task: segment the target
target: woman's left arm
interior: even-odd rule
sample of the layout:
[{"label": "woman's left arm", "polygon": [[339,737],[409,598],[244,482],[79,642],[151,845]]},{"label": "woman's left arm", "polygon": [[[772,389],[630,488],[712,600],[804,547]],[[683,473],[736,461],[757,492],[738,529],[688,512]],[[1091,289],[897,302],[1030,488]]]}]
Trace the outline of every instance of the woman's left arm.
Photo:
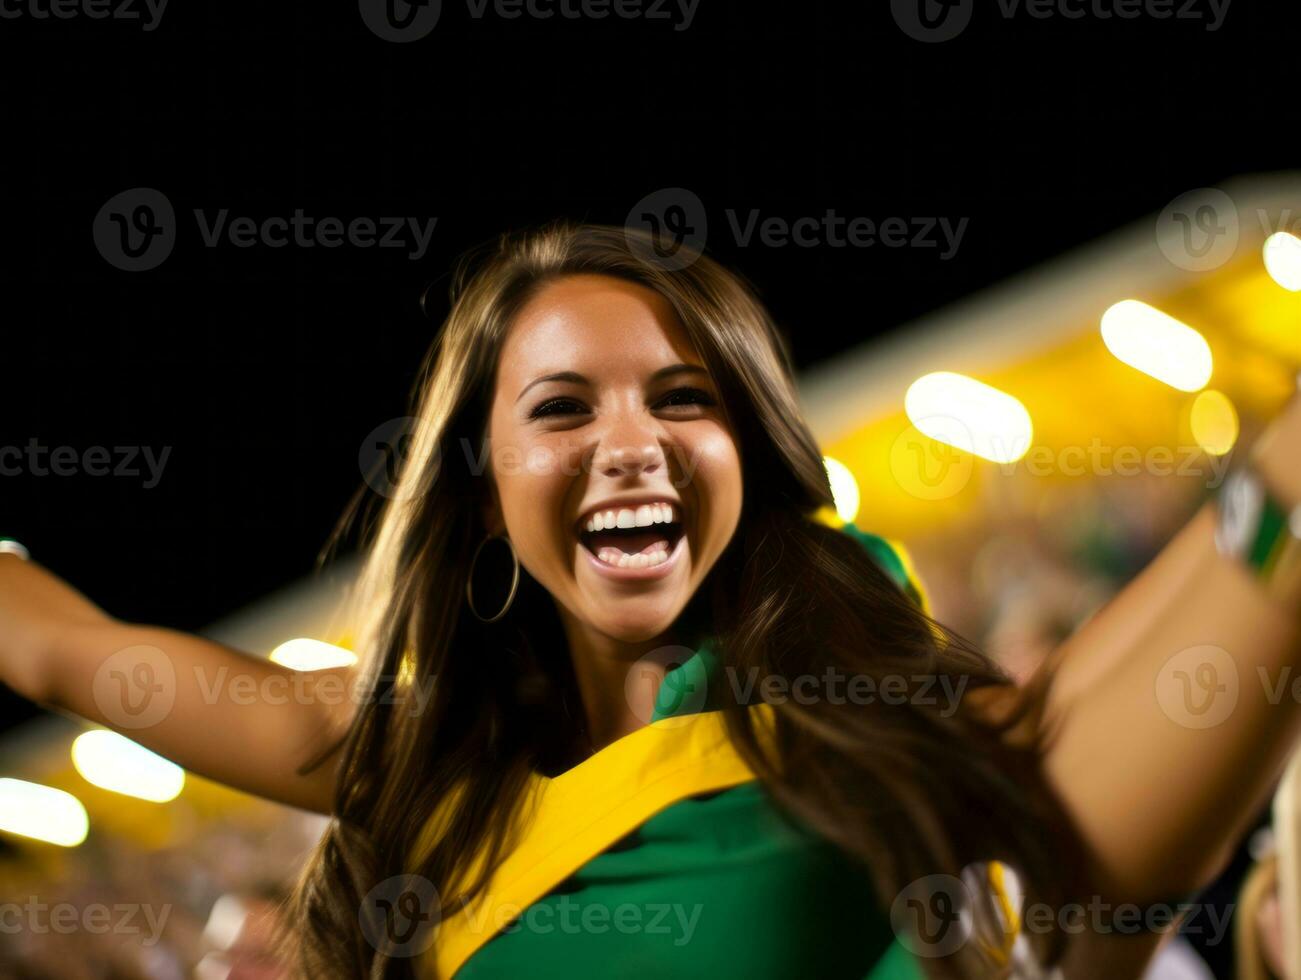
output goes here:
[{"label": "woman's left arm", "polygon": [[[1052,729],[1044,767],[1095,854],[1111,901],[1151,902],[1195,891],[1212,879],[1247,824],[1263,805],[1301,726],[1301,706],[1291,688],[1301,651],[1301,597],[1268,594],[1241,561],[1221,554],[1215,543],[1216,505],[1208,503],[1141,577],[1119,595],[1095,629],[1081,629],[1062,652],[1041,722]],[[1287,508],[1301,502],[1301,400],[1294,400],[1252,450],[1255,466],[1274,496]]]}]

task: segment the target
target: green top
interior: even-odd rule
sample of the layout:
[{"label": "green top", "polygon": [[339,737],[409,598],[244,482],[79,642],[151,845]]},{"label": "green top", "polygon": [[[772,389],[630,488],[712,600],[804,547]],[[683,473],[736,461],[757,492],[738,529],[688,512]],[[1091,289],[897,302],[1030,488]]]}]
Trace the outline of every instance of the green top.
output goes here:
[{"label": "green top", "polygon": [[[835,848],[781,812],[757,780],[728,789],[693,796],[665,808],[591,860],[526,910],[471,956],[456,974],[456,980],[526,976],[532,978],[616,977],[767,978],[811,977],[874,980],[919,980],[922,974],[914,958],[897,942],[866,875]],[[689,694],[715,679],[720,661],[706,646],[664,677],[652,721],[691,711],[700,702]],[[883,539],[847,525],[894,580],[921,604],[921,598],[899,557]]]}]

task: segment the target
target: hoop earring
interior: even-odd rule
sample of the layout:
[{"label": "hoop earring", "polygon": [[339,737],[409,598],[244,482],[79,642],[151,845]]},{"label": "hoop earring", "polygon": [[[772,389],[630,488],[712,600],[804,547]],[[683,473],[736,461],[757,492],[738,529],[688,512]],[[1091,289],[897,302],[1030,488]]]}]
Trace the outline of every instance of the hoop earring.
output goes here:
[{"label": "hoop earring", "polygon": [[[504,535],[497,537],[488,535],[477,547],[473,555],[466,584],[466,601],[471,611],[481,622],[492,623],[501,619],[509,609],[515,597],[519,583],[520,569],[518,558],[508,537]],[[484,546],[491,540],[503,540],[510,551],[513,562],[512,577],[508,595],[502,608],[493,616],[485,617],[478,612],[474,605],[472,585],[478,558]]]}]

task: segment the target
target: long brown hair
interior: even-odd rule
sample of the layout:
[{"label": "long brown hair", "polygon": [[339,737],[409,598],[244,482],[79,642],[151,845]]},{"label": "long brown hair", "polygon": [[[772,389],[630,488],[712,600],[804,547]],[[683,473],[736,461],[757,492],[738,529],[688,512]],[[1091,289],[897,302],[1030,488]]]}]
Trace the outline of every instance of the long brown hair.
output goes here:
[{"label": "long brown hair", "polygon": [[[550,595],[525,572],[508,616],[488,626],[469,614],[463,599],[472,553],[487,532],[480,505],[486,487],[464,447],[482,446],[497,357],[512,317],[544,283],[572,274],[600,274],[637,282],[667,298],[716,381],[741,454],[745,495],[739,529],[682,616],[717,638],[722,663],[744,676],[852,675],[903,679],[908,696],[870,705],[788,699],[776,705],[771,753],[746,705],[724,699],[728,735],[779,805],[863,865],[885,910],[911,882],[997,859],[1015,867],[1028,900],[1060,904],[1083,893],[1086,864],[1077,832],[1040,771],[1041,744],[1017,745],[970,709],[945,712],[920,688],[944,677],[971,690],[1011,684],[990,660],[919,610],[851,537],[809,518],[833,501],[821,453],[799,410],[788,347],[750,285],[705,255],[674,268],[656,260],[655,241],[623,228],[558,223],[498,240],[466,257],[453,277],[451,310],[420,371],[405,462],[368,538],[353,605],[370,691],[399,678],[398,696],[363,698],[341,749],[334,816],[293,897],[297,963],[308,976],[411,976],[413,962],[378,951],[358,926],[359,908],[375,884],[409,873],[430,881],[448,910],[477,894],[504,853],[531,773],[555,768],[582,722],[560,624]],[[993,969],[976,942],[925,963],[936,976],[991,976]],[[456,799],[430,848],[416,858],[416,844],[438,803]],[[1066,937],[1052,931],[1033,938],[1044,962],[1062,954]],[[429,684],[422,711],[411,711],[401,691]],[[335,535],[354,522],[359,495]]]}]

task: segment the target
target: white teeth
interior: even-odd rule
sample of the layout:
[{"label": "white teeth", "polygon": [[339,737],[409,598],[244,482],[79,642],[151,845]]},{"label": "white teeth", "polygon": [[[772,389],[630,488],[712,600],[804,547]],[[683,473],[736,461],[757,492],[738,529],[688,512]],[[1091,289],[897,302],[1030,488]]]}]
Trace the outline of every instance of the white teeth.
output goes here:
[{"label": "white teeth", "polygon": [[674,506],[667,502],[652,502],[654,503],[639,505],[635,509],[627,508],[594,512],[584,523],[585,532],[592,532],[618,528],[644,527],[661,523],[673,523],[677,519]]},{"label": "white teeth", "polygon": [[669,554],[666,548],[662,547],[648,553],[627,554],[616,548],[602,548],[597,557],[604,563],[623,568],[642,568],[655,566],[667,560]]}]

